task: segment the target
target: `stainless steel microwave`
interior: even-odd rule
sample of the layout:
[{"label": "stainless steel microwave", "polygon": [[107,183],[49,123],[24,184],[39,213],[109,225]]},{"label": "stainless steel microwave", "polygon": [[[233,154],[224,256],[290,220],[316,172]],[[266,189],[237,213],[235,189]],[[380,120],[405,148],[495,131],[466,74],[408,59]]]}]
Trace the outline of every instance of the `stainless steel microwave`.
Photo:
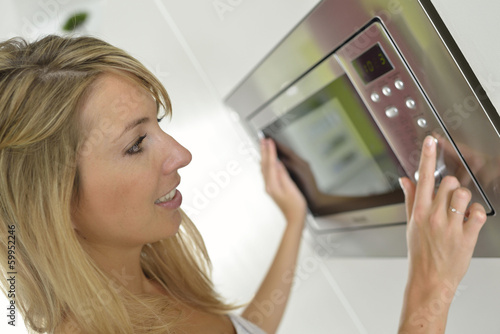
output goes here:
[{"label": "stainless steel microwave", "polygon": [[500,220],[497,213],[500,209],[500,141],[498,132],[500,117],[429,0],[324,0],[270,53],[226,99],[227,105],[239,114],[249,134],[256,138],[261,135],[273,138],[277,143],[279,156],[306,198],[312,218],[308,223],[313,230],[321,232],[352,230],[405,223],[404,198],[397,179],[405,174],[416,181],[421,142],[430,133],[439,140],[438,161],[435,174],[437,182],[446,175],[456,175],[472,192],[474,201],[481,203],[490,217],[480,237],[476,254],[500,256]]}]

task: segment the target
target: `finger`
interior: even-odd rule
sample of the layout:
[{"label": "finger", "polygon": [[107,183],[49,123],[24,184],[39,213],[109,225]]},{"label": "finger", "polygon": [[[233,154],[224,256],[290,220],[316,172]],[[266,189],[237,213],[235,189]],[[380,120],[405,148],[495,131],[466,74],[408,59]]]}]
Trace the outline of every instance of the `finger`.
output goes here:
[{"label": "finger", "polygon": [[405,196],[405,204],[407,220],[410,221],[412,210],[413,212],[413,206],[415,194],[415,186],[408,177],[403,177],[399,179],[400,184]]},{"label": "finger", "polygon": [[272,139],[266,139],[267,148],[268,152],[269,162],[270,165],[275,167],[278,159],[277,156],[277,151],[275,143]]},{"label": "finger", "polygon": [[260,141],[261,159],[261,170],[264,177],[265,179],[267,175],[266,175],[268,168],[269,163],[269,159],[268,155],[269,153],[267,147],[266,141],[265,139],[261,139]]},{"label": "finger", "polygon": [[264,166],[265,170],[263,172],[266,184],[266,191],[269,193],[274,192],[274,190],[278,188],[280,182],[278,172],[278,162],[276,154],[276,148],[273,141],[270,139],[266,139],[264,143],[265,147],[266,165]]},{"label": "finger", "polygon": [[277,163],[276,168],[277,166],[277,174],[280,185],[284,187],[288,187],[290,186],[292,182],[288,172],[286,168],[282,162],[278,160]]},{"label": "finger", "polygon": [[[451,198],[450,203],[448,210],[448,217],[450,218],[450,222],[454,222],[461,223],[464,221],[466,210],[467,212],[467,207],[471,199],[471,193],[467,188],[461,187],[453,191]],[[459,226],[463,226],[463,224],[459,224]]]},{"label": "finger", "polygon": [[431,205],[433,197],[435,182],[434,175],[436,163],[436,144],[435,139],[431,136],[427,136],[424,141],[422,149],[419,167],[419,178],[416,187],[414,204],[413,209],[416,209],[416,205],[421,210],[428,210]]},{"label": "finger", "polygon": [[294,155],[294,152],[287,146],[279,142],[274,142],[277,149],[280,153],[282,155],[289,157]]},{"label": "finger", "polygon": [[477,240],[479,233],[481,229],[484,225],[486,221],[487,217],[485,210],[483,206],[477,203],[473,203],[469,208],[467,215],[467,220],[464,225],[464,233],[469,239],[475,243]]},{"label": "finger", "polygon": [[[460,184],[458,180],[455,176],[445,176],[442,180],[436,193],[434,200],[434,208],[438,210],[441,213],[445,213],[449,208],[452,197],[454,191],[460,188]],[[465,211],[460,210],[461,213]]]},{"label": "finger", "polygon": [[261,171],[266,185],[266,189],[268,188],[269,184],[273,178],[272,163],[272,157],[271,153],[269,149],[268,141],[266,139],[262,139],[261,142]]},{"label": "finger", "polygon": [[299,173],[301,170],[300,166],[293,161],[290,157],[291,156],[281,155],[279,156],[279,160],[286,168],[286,169],[291,171],[295,173]]}]

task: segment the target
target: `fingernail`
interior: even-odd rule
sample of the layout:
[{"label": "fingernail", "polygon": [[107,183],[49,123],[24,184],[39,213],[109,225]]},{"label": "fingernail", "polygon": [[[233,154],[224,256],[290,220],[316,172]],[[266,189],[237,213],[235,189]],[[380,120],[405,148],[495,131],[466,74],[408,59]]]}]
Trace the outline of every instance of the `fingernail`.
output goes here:
[{"label": "fingernail", "polygon": [[432,136],[428,136],[425,138],[424,145],[429,148],[433,148],[434,146],[437,142],[437,140]]},{"label": "fingernail", "polygon": [[431,136],[427,136],[424,141],[424,145],[429,151],[430,152],[434,152],[436,145],[436,138],[435,138]]}]

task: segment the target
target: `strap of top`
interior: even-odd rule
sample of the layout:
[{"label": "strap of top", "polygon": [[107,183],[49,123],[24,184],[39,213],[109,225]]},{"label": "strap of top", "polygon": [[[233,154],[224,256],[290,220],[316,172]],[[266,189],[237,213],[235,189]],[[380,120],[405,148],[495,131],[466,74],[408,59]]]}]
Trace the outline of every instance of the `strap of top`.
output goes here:
[{"label": "strap of top", "polygon": [[229,317],[233,324],[236,330],[236,334],[266,334],[264,331],[254,324],[245,319],[238,315],[230,314],[229,313]]}]

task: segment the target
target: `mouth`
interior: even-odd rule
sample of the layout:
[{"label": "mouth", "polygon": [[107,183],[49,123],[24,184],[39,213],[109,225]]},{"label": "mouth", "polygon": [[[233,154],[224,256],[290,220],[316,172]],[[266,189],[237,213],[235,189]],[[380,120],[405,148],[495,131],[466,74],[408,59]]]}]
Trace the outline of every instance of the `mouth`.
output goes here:
[{"label": "mouth", "polygon": [[177,191],[177,188],[174,188],[168,193],[155,201],[155,204],[158,204],[167,202],[173,199]]}]

